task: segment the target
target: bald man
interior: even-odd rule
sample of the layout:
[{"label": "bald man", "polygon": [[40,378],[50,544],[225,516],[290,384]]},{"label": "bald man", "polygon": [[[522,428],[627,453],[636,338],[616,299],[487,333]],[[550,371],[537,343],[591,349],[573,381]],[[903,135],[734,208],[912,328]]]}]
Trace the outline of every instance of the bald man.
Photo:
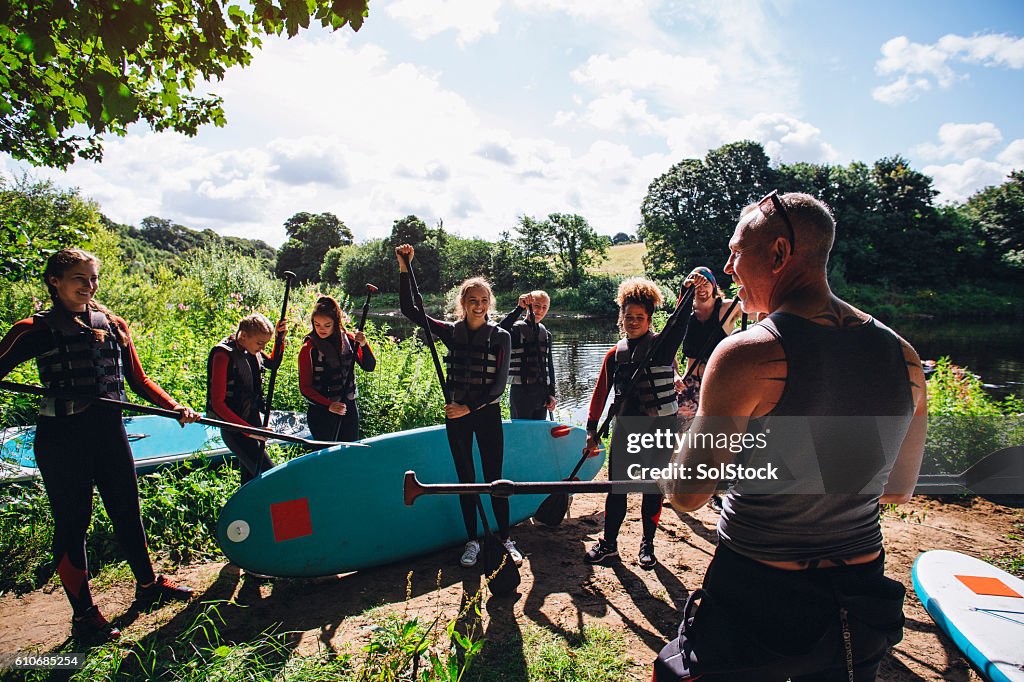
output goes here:
[{"label": "bald man", "polygon": [[[750,330],[725,338],[713,352],[704,375],[700,405],[690,434],[715,434],[717,438],[688,440],[699,445],[731,443],[745,434],[762,438],[764,446],[737,454],[724,447],[687,447],[672,458],[682,472],[695,472],[732,463],[781,463],[789,482],[772,487],[741,479],[725,496],[718,526],[719,543],[702,585],[686,603],[680,637],[666,646],[655,663],[655,680],[700,679],[704,682],[727,680],[873,680],[887,647],[902,639],[904,586],[885,577],[879,505],[909,500],[920,468],[926,432],[926,386],[919,356],[908,343],[871,316],[836,297],[827,281],[827,262],[835,237],[835,221],[828,207],[810,195],[773,193],[744,209],[729,244],[730,254],[724,270],[736,281],[744,313],[767,316]],[[680,512],[698,509],[710,498],[716,481],[694,475],[661,482],[673,508]],[[775,438],[772,431],[801,437]]]}]

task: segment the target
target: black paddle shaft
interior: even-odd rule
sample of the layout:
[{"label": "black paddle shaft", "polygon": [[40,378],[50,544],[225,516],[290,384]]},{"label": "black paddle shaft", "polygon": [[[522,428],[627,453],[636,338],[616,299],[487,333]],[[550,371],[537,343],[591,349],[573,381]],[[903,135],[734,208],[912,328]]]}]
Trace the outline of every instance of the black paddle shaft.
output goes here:
[{"label": "black paddle shaft", "polygon": [[[180,415],[176,411],[148,405],[143,405],[102,397],[84,397],[50,391],[42,387],[5,381],[0,381],[0,389],[26,394],[103,403],[113,405],[129,411],[175,419],[179,419]],[[362,447],[369,447],[362,444],[312,440],[253,426],[243,425],[202,416],[197,422],[206,425],[233,430],[248,434],[265,436],[269,438],[303,445],[318,450],[341,444]]]},{"label": "black paddle shaft", "polygon": [[365,301],[362,310],[361,318],[357,328],[360,332],[364,330],[367,317],[369,311],[371,296],[378,291],[377,287],[368,283],[366,287],[367,292]]},{"label": "black paddle shaft", "polygon": [[[914,493],[923,495],[972,494],[1005,506],[1019,508],[1024,507],[1024,446],[1013,446],[991,453],[960,474],[932,474],[919,476]],[[410,506],[418,496],[425,494],[487,494],[500,497],[522,494],[555,494],[611,492],[614,487],[631,485],[640,490],[657,487],[654,482],[630,481],[556,481],[522,482],[501,479],[488,483],[456,484],[421,484],[413,471],[405,473],[405,503]],[[716,486],[721,489],[728,488],[729,482],[722,481]]]},{"label": "black paddle shaft", "polygon": [[[263,418],[263,424],[264,428],[268,427],[273,403],[273,397],[279,365],[271,368],[271,373],[268,381],[268,385],[266,401],[266,411]],[[293,279],[297,276],[292,271],[285,271],[286,284],[281,311],[280,320],[285,320],[286,318],[290,290]],[[277,341],[275,338],[275,354],[277,350]]]},{"label": "black paddle shaft", "polygon": [[402,257],[406,265],[410,280],[414,301],[422,316],[422,326],[425,332],[427,339],[427,345],[430,351],[446,405],[450,403],[450,398],[444,374],[438,354],[435,346],[433,337],[423,301],[410,260],[405,254]]}]

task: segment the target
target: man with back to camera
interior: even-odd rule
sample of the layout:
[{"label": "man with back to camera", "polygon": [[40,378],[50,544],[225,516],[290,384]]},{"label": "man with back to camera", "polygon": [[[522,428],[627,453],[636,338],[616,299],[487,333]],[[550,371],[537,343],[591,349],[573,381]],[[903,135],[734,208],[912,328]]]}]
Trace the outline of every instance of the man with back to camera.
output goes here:
[{"label": "man with back to camera", "polygon": [[[885,650],[902,639],[904,585],[885,577],[878,504],[906,502],[911,496],[923,456],[927,409],[926,386],[919,356],[909,344],[878,321],[833,295],[827,280],[827,260],[835,238],[835,221],[828,207],[808,194],[771,194],[744,209],[729,244],[730,254],[724,270],[735,279],[744,313],[768,315],[746,332],[728,337],[714,350],[705,373],[699,409],[690,433],[721,434],[764,433],[794,417],[806,418],[808,437],[797,447],[768,444],[757,456],[770,461],[773,454],[790,464],[788,471],[819,470],[824,488],[784,495],[741,481],[727,493],[718,527],[719,543],[702,585],[686,602],[679,638],[667,644],[655,662],[655,681],[699,678],[704,682],[727,680],[874,680]],[[673,480],[660,484],[679,512],[699,509],[713,493],[715,480]],[[734,461],[738,457],[725,448],[687,447],[672,458],[685,471]],[[888,428],[862,428],[871,418]],[[849,481],[885,482],[862,487]]]}]

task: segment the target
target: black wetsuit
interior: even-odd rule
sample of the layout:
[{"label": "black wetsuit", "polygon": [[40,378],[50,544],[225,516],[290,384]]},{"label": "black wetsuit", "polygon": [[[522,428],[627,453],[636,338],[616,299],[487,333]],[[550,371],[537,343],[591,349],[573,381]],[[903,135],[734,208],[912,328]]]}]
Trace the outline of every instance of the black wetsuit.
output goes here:
[{"label": "black wetsuit", "polygon": [[511,333],[511,353],[509,379],[510,385],[509,397],[511,418],[541,420],[547,417],[546,403],[555,396],[555,377],[550,333],[542,323],[531,324],[529,319],[518,321],[525,309],[517,306],[498,325]]},{"label": "black wetsuit", "polygon": [[[39,415],[34,438],[34,451],[53,514],[54,528],[52,547],[56,569],[76,616],[83,616],[93,605],[89,584],[85,546],[86,534],[91,522],[93,487],[98,489],[121,549],[138,583],[147,585],[155,579],[140,513],[139,494],[134,461],[119,407],[78,401],[58,401],[58,416]],[[4,377],[17,365],[30,359],[61,352],[58,336],[39,315],[16,323],[0,343],[0,377]],[[179,405],[144,374],[126,323],[114,316],[110,334],[116,325],[126,343],[106,346],[117,350],[111,357],[134,392],[160,407],[175,410]],[[89,316],[83,313],[77,317],[88,325]],[[75,402],[76,409],[66,409],[66,402]],[[81,387],[83,396],[88,393],[87,387]]]},{"label": "black wetsuit", "polygon": [[[456,324],[437,320],[428,316],[414,304],[409,273],[400,273],[400,304],[403,315],[420,325],[429,324],[431,333],[449,349],[449,375],[447,381],[449,394],[454,402],[470,407],[470,413],[463,418],[445,420],[448,439],[459,482],[475,482],[475,468],[473,460],[473,438],[475,434],[480,453],[484,479],[488,482],[501,478],[503,458],[503,433],[499,401],[507,381],[511,341],[508,332],[490,323],[468,333],[469,347],[491,357],[491,372],[478,383],[468,384],[455,381],[451,368],[466,360],[463,355],[467,347],[456,339]],[[477,538],[476,499],[474,495],[460,495],[460,503],[468,539]],[[491,496],[491,502],[502,540],[509,537],[509,504],[506,498]]]}]

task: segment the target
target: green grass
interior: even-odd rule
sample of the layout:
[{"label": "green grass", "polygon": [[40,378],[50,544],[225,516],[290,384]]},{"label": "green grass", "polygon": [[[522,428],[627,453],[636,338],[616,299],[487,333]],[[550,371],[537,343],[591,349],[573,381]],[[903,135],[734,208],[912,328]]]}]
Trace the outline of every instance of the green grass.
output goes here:
[{"label": "green grass", "polygon": [[469,669],[466,679],[473,682],[612,682],[628,679],[627,672],[632,662],[626,657],[626,643],[623,633],[603,625],[584,625],[582,632],[568,641],[547,630],[529,623],[522,630],[521,634],[499,641],[488,640],[484,644],[479,662]]},{"label": "green grass", "polygon": [[588,269],[588,274],[599,275],[642,276],[645,271],[642,260],[648,251],[644,242],[610,246],[607,252],[607,259],[599,264]]}]

